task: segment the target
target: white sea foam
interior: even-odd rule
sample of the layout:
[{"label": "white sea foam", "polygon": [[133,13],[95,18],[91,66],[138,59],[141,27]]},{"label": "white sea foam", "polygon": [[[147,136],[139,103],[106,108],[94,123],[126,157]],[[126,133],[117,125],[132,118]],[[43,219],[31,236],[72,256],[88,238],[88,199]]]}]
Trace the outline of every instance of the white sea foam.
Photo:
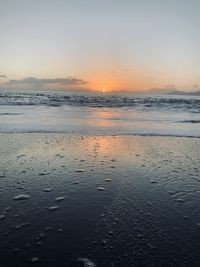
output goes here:
[{"label": "white sea foam", "polygon": [[66,93],[44,92],[40,93],[36,92],[1,91],[0,96],[0,132],[58,132],[84,134],[100,134],[104,135],[121,134],[152,135],[167,135],[200,137],[200,97],[182,96],[152,96],[130,95],[74,94]]},{"label": "white sea foam", "polygon": [[84,267],[96,267],[96,266],[90,259],[86,258],[79,258],[78,261],[82,262],[84,265]]}]

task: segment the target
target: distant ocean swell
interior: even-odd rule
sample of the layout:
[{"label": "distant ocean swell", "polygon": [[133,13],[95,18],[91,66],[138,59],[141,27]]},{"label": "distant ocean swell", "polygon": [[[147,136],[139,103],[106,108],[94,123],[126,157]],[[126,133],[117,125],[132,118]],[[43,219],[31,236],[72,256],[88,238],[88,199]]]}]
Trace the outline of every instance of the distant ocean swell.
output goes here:
[{"label": "distant ocean swell", "polygon": [[50,92],[46,93],[18,92],[0,92],[0,105],[9,106],[27,105],[46,106],[62,106],[62,105],[94,107],[122,107],[149,108],[173,109],[182,110],[194,113],[200,113],[200,97],[178,96],[149,96],[133,95],[129,95],[91,94],[81,94],[59,93]]}]

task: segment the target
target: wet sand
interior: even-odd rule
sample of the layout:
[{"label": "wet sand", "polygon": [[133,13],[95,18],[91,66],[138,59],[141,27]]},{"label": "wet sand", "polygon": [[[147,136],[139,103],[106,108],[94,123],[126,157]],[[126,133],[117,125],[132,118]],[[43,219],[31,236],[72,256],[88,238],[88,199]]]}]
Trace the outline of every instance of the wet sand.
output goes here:
[{"label": "wet sand", "polygon": [[88,136],[57,134],[27,134],[0,134],[0,204],[0,246],[1,250],[0,267],[18,266],[22,267],[32,265],[49,267],[54,266],[97,266],[104,267],[115,266],[119,267],[136,266],[200,266],[200,209],[199,205],[200,195],[200,138],[165,137],[117,136]]}]

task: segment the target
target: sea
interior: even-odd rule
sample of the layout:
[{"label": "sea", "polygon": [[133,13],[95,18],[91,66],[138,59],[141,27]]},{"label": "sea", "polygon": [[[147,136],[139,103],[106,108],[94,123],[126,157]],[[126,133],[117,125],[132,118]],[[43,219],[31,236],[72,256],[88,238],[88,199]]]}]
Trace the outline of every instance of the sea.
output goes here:
[{"label": "sea", "polygon": [[171,136],[177,136],[200,137],[200,96],[195,96],[153,95],[115,94],[80,93],[58,92],[46,91],[42,92],[26,90],[20,91],[6,90],[1,90],[0,95],[0,132],[30,132],[71,133],[93,135],[140,135]]}]

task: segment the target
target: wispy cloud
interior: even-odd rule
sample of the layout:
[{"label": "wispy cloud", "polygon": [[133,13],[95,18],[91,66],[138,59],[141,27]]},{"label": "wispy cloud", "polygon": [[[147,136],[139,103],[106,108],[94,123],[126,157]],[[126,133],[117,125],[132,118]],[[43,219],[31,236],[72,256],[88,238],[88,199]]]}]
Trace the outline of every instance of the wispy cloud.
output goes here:
[{"label": "wispy cloud", "polygon": [[27,78],[16,80],[12,80],[8,81],[8,84],[13,85],[26,85],[37,86],[41,86],[53,84],[61,85],[65,86],[72,85],[84,85],[88,83],[88,82],[78,78],[73,77],[63,78],[55,78],[53,79],[43,78],[27,77]]},{"label": "wispy cloud", "polygon": [[0,78],[7,78],[7,76],[2,74],[0,74]]},{"label": "wispy cloud", "polygon": [[165,94],[169,93],[173,91],[176,91],[177,90],[175,86],[176,85],[170,84],[166,85],[165,87],[161,88],[152,88],[147,91],[148,93],[153,94]]}]

